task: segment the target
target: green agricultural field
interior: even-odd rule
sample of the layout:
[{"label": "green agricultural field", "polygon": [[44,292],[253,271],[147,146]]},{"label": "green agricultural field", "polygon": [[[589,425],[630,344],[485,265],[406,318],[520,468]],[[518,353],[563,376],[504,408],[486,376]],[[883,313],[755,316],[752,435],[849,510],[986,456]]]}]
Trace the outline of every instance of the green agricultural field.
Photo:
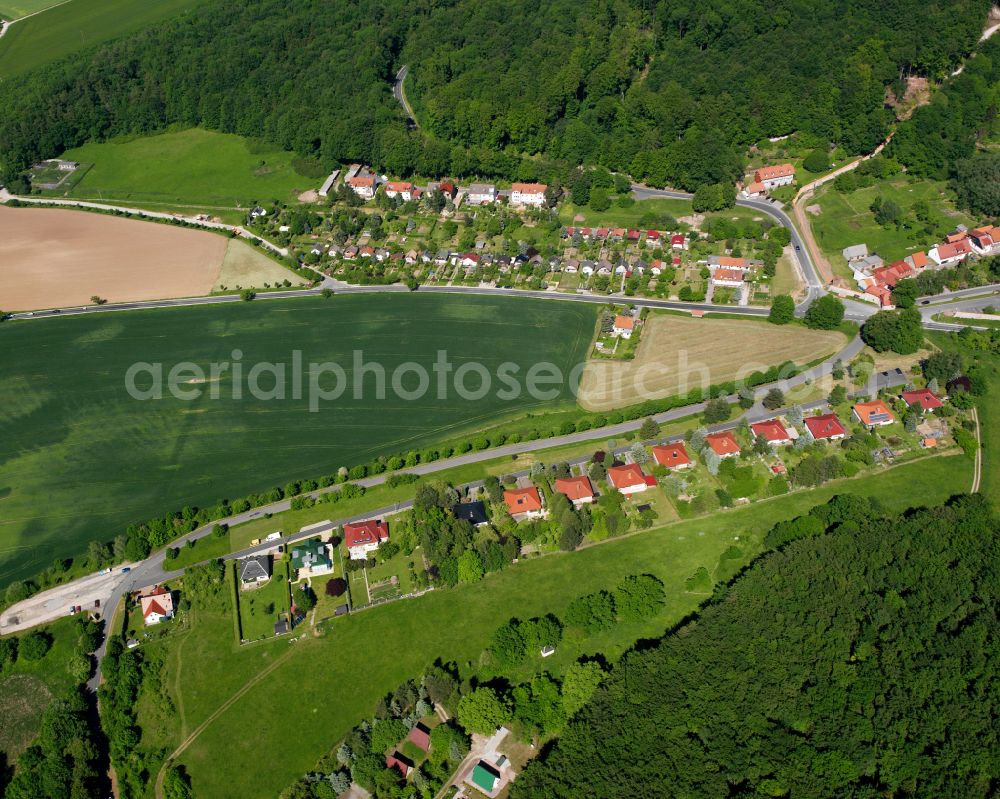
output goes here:
[{"label": "green agricultural field", "polygon": [[[650,572],[665,581],[668,603],[659,617],[643,624],[620,624],[607,633],[582,640],[569,636],[543,666],[558,674],[579,656],[601,652],[614,661],[639,638],[656,636],[697,607],[706,592],[686,592],[685,583],[703,566],[712,574],[722,569],[730,573],[759,553],[763,535],[776,521],[791,518],[845,490],[881,497],[889,509],[936,502],[970,487],[971,462],[963,456],[933,458],[848,481],[645,532],[569,554],[530,559],[476,584],[429,593],[418,599],[396,602],[333,622],[325,637],[303,637],[293,645],[285,640],[237,651],[231,644],[231,621],[224,611],[202,612],[173,668],[184,671],[174,703],[183,712],[183,729],[193,730],[260,671],[280,657],[283,662],[206,728],[180,758],[191,774],[198,797],[273,796],[311,767],[352,725],[371,712],[377,698],[439,658],[465,664],[476,659],[495,628],[511,616],[526,618],[548,612],[562,613],[573,598],[590,591],[612,586],[629,573]],[[248,767],[262,752],[279,750],[286,754],[264,773]],[[249,738],[243,733],[260,717],[272,719]],[[740,551],[738,563],[722,556],[733,545]],[[163,685],[176,686],[175,674],[167,673]]]},{"label": "green agricultural field", "polygon": [[[0,79],[49,63],[72,53],[131,33],[162,20],[183,15],[196,9],[205,0],[159,0],[152,2],[145,0],[76,0],[58,5],[42,0],[17,0],[19,6],[54,6],[45,12],[12,26],[0,42]],[[4,4],[3,9],[13,7]]]},{"label": "green agricultural field", "polygon": [[[0,585],[47,567],[55,557],[81,553],[92,539],[109,540],[129,524],[188,505],[207,505],[306,477],[333,473],[340,467],[454,438],[486,421],[531,410],[572,407],[568,385],[557,389],[551,400],[498,398],[499,380],[482,399],[462,400],[446,381],[446,399],[438,399],[436,374],[427,396],[408,402],[392,389],[391,376],[398,366],[410,360],[431,368],[438,350],[445,350],[455,370],[474,359],[494,375],[502,363],[517,364],[521,377],[536,362],[551,362],[566,374],[585,358],[596,319],[596,306],[517,299],[407,294],[379,296],[345,296],[95,315],[3,324],[0,331],[0,434],[5,442],[0,474],[3,520],[0,526]],[[185,360],[201,366],[233,362],[234,349],[242,352],[244,400],[233,397],[233,378],[197,383],[198,378],[181,375],[179,389],[202,395],[188,402],[165,393],[163,399],[135,400],[125,390],[126,371],[136,362],[163,363],[164,373]],[[319,412],[309,413],[308,384],[300,400],[292,398],[293,350],[300,350],[303,364],[334,362],[344,367],[344,395],[338,400],[317,403]],[[246,377],[256,362],[286,364],[286,399],[252,400]],[[354,399],[353,352],[365,363],[381,363],[386,371],[386,399],[373,399],[378,380],[371,373],[361,379],[361,398]],[[413,389],[416,378],[411,372],[399,385],[405,392]],[[480,386],[475,374],[464,381],[471,392]],[[328,375],[320,383],[331,391],[337,379]],[[273,377],[261,376],[260,388],[273,387]]]},{"label": "green agricultural field", "polygon": [[66,1],[64,0],[0,0],[0,18],[4,19],[13,20],[38,13]]},{"label": "green agricultural field", "polygon": [[942,182],[910,179],[903,174],[869,187],[845,194],[835,190],[831,183],[821,188],[807,206],[819,205],[821,210],[817,216],[810,213],[809,219],[818,244],[833,266],[835,273],[849,279],[852,275],[840,253],[846,246],[862,243],[867,244],[869,252],[879,253],[887,262],[901,259],[916,250],[928,248],[936,239],[923,233],[920,227],[912,230],[883,227],[876,222],[870,207],[877,196],[895,201],[903,210],[906,217],[913,219],[912,207],[921,199],[930,203],[933,226],[950,230],[960,223],[975,226],[975,220],[956,210],[950,194]]},{"label": "green agricultural field", "polygon": [[246,208],[254,201],[294,202],[297,193],[313,187],[316,181],[298,174],[293,167],[294,154],[268,146],[259,148],[251,141],[232,134],[224,134],[196,128],[133,139],[88,144],[65,153],[64,158],[94,164],[70,194],[75,198],[119,202],[142,206],[146,205],[184,207],[189,209]]}]

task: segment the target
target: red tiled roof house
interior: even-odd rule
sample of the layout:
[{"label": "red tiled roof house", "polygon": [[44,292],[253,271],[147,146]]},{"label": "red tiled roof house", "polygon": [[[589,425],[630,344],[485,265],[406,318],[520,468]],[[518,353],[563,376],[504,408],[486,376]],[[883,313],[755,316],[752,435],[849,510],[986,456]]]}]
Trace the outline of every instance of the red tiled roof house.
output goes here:
[{"label": "red tiled roof house", "polygon": [[612,486],[625,496],[645,491],[651,485],[655,485],[655,478],[646,475],[637,463],[610,467],[607,472],[608,479]]},{"label": "red tiled roof house", "polygon": [[511,516],[517,518],[543,518],[546,514],[543,505],[541,495],[535,486],[504,491],[504,499]]},{"label": "red tiled roof house", "polygon": [[834,413],[819,416],[809,417],[804,420],[805,425],[814,440],[843,440],[846,436],[846,429]]},{"label": "red tiled roof house", "polygon": [[731,431],[724,431],[722,432],[709,434],[705,436],[705,443],[721,458],[736,457],[740,455],[740,447],[734,435]]},{"label": "red tiled roof house", "polygon": [[901,395],[901,397],[908,407],[914,404],[918,404],[922,412],[932,411],[942,407],[944,403],[929,389],[925,388],[911,391],[904,391]]},{"label": "red tiled roof house", "polygon": [[890,425],[895,421],[895,417],[882,400],[877,399],[868,402],[864,402],[856,404],[853,409],[853,414],[858,421],[870,430],[879,427]]},{"label": "red tiled roof house", "polygon": [[344,542],[349,552],[350,559],[357,560],[366,559],[368,554],[376,550],[381,543],[389,539],[389,529],[386,522],[378,520],[368,520],[360,523],[349,523],[344,525]]},{"label": "red tiled roof house", "polygon": [[652,447],[652,451],[655,461],[661,466],[670,470],[691,468],[692,462],[683,443],[678,443],[656,446]]},{"label": "red tiled roof house", "polygon": [[762,439],[772,446],[783,446],[792,443],[793,439],[781,421],[777,419],[773,419],[756,423],[751,425],[751,430],[756,438]]},{"label": "red tiled roof house", "polygon": [[595,497],[594,488],[588,476],[579,476],[577,477],[560,478],[555,481],[555,490],[560,493],[564,494],[575,506],[592,503]]}]

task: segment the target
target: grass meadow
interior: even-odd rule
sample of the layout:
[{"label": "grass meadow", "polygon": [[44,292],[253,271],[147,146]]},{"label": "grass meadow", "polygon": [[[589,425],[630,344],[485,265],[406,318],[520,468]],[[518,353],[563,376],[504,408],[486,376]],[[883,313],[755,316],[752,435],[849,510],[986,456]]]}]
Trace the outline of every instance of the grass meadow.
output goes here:
[{"label": "grass meadow", "polygon": [[845,194],[834,189],[832,183],[822,187],[807,206],[819,205],[822,211],[817,215],[809,215],[811,226],[818,244],[832,264],[836,274],[850,279],[851,272],[841,254],[845,247],[861,243],[867,244],[869,252],[877,253],[888,262],[901,259],[919,249],[925,249],[935,242],[919,238],[919,231],[883,227],[876,222],[870,207],[877,195],[894,201],[903,209],[904,215],[912,216],[911,209],[920,200],[928,201],[936,223],[952,228],[960,222],[975,227],[974,219],[956,210],[944,183],[926,180],[914,180],[902,174],[869,187]]},{"label": "grass meadow", "polygon": [[79,635],[77,624],[79,617],[66,617],[40,628],[51,637],[52,645],[44,657],[36,661],[30,661],[22,657],[0,674],[0,760],[5,756],[7,765],[11,766],[38,734],[42,715],[53,698],[64,696],[75,684],[67,668],[70,660],[74,654]]},{"label": "grass meadow", "polygon": [[76,0],[56,6],[45,0],[2,0],[0,14],[21,7],[36,10],[49,6],[55,6],[12,27],[0,41],[0,79],[52,62],[83,48],[88,48],[128,34],[164,19],[185,14],[197,8],[204,0],[159,0],[152,2],[145,0]]},{"label": "grass meadow", "polygon": [[[611,588],[628,574],[653,573],[665,583],[668,600],[660,616],[643,624],[621,624],[606,633],[585,639],[568,636],[543,666],[557,675],[580,656],[600,652],[614,661],[638,639],[657,637],[704,601],[712,588],[688,593],[684,583],[701,568],[729,574],[761,552],[763,535],[775,522],[793,517],[843,491],[879,496],[890,509],[937,502],[970,487],[972,463],[963,456],[932,458],[870,474],[853,481],[840,480],[811,492],[800,492],[617,539],[572,553],[530,559],[475,584],[432,592],[417,599],[396,602],[333,621],[323,635],[239,648],[232,645],[232,623],[222,602],[215,611],[197,610],[197,621],[182,641],[174,640],[165,683],[178,693],[172,699],[181,712],[169,742],[175,744],[214,712],[226,699],[279,657],[283,663],[210,724],[179,759],[190,772],[198,797],[272,797],[312,766],[357,721],[371,713],[377,698],[437,659],[454,660],[469,674],[495,628],[513,616],[523,619],[548,612],[562,613],[574,597],[601,588]],[[261,753],[283,751],[264,774],[249,767]],[[167,746],[162,730],[148,730],[149,742]],[[741,550],[740,563],[722,556],[731,545]],[[541,661],[529,661],[525,673],[541,667]],[[261,717],[272,721],[265,726],[256,723]]]},{"label": "grass meadow", "polygon": [[[4,324],[0,330],[0,432],[5,444],[0,466],[3,517],[0,523],[0,586],[48,566],[56,556],[80,554],[91,539],[110,540],[129,524],[188,505],[204,505],[367,461],[379,455],[420,448],[455,436],[499,417],[571,405],[567,386],[551,400],[505,400],[496,396],[499,383],[482,399],[466,401],[449,389],[446,399],[438,399],[436,383],[422,400],[403,401],[389,388],[383,401],[374,399],[375,378],[367,376],[362,399],[353,398],[353,388],[311,414],[307,396],[268,401],[251,399],[244,379],[244,399],[235,398],[231,379],[189,388],[202,391],[200,399],[135,400],[126,391],[125,374],[137,362],[163,363],[165,375],[177,362],[189,361],[206,369],[210,363],[233,361],[233,350],[241,350],[245,375],[256,362],[286,363],[290,378],[292,350],[302,350],[302,362],[335,362],[342,365],[352,386],[354,350],[360,350],[365,363],[381,363],[389,375],[403,362],[414,361],[430,368],[438,350],[446,350],[454,367],[474,359],[494,374],[504,361],[519,365],[521,376],[535,362],[550,361],[566,373],[584,359],[595,323],[597,306],[518,299],[400,294],[380,298],[344,296],[94,315]],[[261,387],[273,387],[273,378],[261,377]],[[479,378],[472,376],[466,385],[476,389]]]},{"label": "grass meadow", "polygon": [[37,13],[58,4],[61,0],[0,0],[0,19],[14,20],[28,15]]},{"label": "grass meadow", "polygon": [[292,166],[294,154],[270,146],[258,147],[251,141],[236,135],[191,128],[131,139],[87,144],[65,152],[64,158],[94,164],[70,193],[73,198],[127,203],[142,206],[175,206],[205,209],[247,207],[254,202],[292,202],[300,192],[313,187],[317,180],[299,175]]}]

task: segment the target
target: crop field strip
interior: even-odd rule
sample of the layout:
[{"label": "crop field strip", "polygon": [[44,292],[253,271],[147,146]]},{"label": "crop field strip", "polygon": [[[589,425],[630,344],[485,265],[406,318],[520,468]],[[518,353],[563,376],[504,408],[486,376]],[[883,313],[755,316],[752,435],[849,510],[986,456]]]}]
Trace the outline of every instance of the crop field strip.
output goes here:
[{"label": "crop field strip", "polygon": [[[43,0],[20,0],[19,7],[35,10],[49,9],[11,27],[0,42],[0,79],[53,61],[83,48],[90,47],[130,33],[158,21],[188,12],[196,8],[204,0],[159,0],[155,3],[138,0],[71,0],[67,3],[57,4]],[[0,6],[0,14],[15,9],[11,6]]]},{"label": "crop field strip", "polygon": [[124,373],[135,361],[162,362],[167,370],[181,360],[206,365],[231,360],[233,349],[242,349],[244,365],[262,361],[290,364],[293,349],[302,349],[304,363],[336,361],[349,367],[354,349],[363,350],[365,362],[383,363],[388,373],[410,359],[430,367],[439,349],[447,350],[455,366],[477,359],[493,372],[504,361],[519,363],[523,372],[537,361],[551,361],[566,372],[585,357],[596,313],[594,307],[521,299],[463,298],[399,295],[380,299],[376,307],[368,297],[338,297],[57,319],[43,325],[4,325],[0,393],[0,429],[7,445],[0,467],[0,486],[8,488],[0,534],[0,581],[5,583],[44,567],[57,553],[82,552],[90,539],[108,539],[129,524],[187,505],[205,505],[306,477],[328,474],[384,453],[421,448],[506,414],[567,403],[568,390],[551,402],[502,401],[493,394],[479,401],[463,401],[452,392],[446,401],[437,400],[433,383],[430,398],[409,403],[389,395],[385,401],[341,399],[311,415],[307,400],[235,401],[224,382],[218,400],[209,399],[207,384],[200,400],[135,401],[125,392]]}]

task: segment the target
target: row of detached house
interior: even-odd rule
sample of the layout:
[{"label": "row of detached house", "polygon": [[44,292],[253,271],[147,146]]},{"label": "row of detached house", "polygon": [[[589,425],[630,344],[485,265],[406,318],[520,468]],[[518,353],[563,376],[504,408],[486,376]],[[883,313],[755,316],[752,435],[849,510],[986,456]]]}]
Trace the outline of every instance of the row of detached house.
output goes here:
[{"label": "row of detached house", "polygon": [[565,227],[562,232],[562,238],[574,238],[578,235],[583,241],[620,242],[618,241],[636,242],[645,241],[648,245],[659,246],[667,246],[671,249],[678,250],[689,250],[689,239],[682,233],[671,234],[664,231],[615,228]]},{"label": "row of detached house", "polygon": [[947,236],[945,241],[930,248],[927,252],[917,251],[901,260],[885,265],[882,258],[876,254],[869,254],[866,245],[860,244],[845,248],[841,253],[852,269],[852,275],[860,291],[877,301],[883,308],[892,308],[892,291],[901,280],[912,277],[927,269],[938,269],[956,266],[971,257],[984,257],[1000,254],[1000,227],[990,225],[970,230],[961,224],[955,231]]},{"label": "row of detached house", "polygon": [[[381,185],[386,195],[393,198],[399,197],[404,201],[420,199],[426,192],[441,191],[445,196],[454,201],[459,193],[464,191],[465,203],[473,205],[484,205],[496,203],[503,195],[494,184],[474,183],[463,190],[449,179],[431,183],[424,188],[407,181],[390,181],[359,164],[351,164],[345,176],[345,185],[355,192],[363,200],[372,200]],[[514,182],[508,195],[510,205],[521,207],[543,207],[546,203],[547,184]],[[329,187],[324,185],[328,192]]]}]

